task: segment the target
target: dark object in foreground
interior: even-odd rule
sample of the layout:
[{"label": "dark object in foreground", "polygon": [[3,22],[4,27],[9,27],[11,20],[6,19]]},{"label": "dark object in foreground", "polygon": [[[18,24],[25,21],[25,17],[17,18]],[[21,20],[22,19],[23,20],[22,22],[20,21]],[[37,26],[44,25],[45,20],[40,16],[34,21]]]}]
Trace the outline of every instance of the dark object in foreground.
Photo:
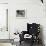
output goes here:
[{"label": "dark object in foreground", "polygon": [[[40,30],[40,24],[33,23],[31,24],[27,23],[27,31],[22,31],[22,34],[18,35],[20,36],[20,43],[21,45],[22,41],[28,42],[27,41],[32,44],[31,45],[31,46],[35,43],[38,43],[39,44],[41,40],[40,40],[39,36]],[[24,38],[25,33],[26,34],[28,34],[32,36],[31,38]]]}]

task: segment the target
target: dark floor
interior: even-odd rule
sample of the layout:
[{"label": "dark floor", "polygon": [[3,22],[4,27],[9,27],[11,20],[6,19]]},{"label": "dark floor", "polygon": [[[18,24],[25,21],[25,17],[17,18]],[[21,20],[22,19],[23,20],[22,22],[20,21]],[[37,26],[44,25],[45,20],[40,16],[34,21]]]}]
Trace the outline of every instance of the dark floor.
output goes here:
[{"label": "dark floor", "polygon": [[[32,46],[31,44],[32,43],[28,43],[23,41],[21,44],[21,45],[18,46]],[[34,44],[33,46],[43,46],[42,44]]]}]

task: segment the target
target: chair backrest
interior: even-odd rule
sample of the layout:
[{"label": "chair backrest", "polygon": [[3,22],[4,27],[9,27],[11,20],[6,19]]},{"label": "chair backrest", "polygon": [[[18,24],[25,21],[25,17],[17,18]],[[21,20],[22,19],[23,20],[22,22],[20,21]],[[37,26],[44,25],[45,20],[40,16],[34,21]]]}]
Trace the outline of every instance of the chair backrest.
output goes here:
[{"label": "chair backrest", "polygon": [[40,33],[40,24],[33,23],[31,24],[27,23],[27,29],[28,33],[32,35],[32,34],[36,35],[39,31]]}]

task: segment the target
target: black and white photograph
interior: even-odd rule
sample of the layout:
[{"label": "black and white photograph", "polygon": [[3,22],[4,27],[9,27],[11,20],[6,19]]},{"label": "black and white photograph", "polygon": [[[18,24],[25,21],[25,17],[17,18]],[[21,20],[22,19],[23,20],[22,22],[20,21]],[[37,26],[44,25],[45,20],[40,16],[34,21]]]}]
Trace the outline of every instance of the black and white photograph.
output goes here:
[{"label": "black and white photograph", "polygon": [[0,46],[46,46],[46,0],[0,0]]},{"label": "black and white photograph", "polygon": [[27,12],[26,9],[17,9],[16,12],[16,18],[19,19],[23,19],[27,18],[27,14],[26,16]]},{"label": "black and white photograph", "polygon": [[25,10],[16,10],[16,17],[25,17]]}]

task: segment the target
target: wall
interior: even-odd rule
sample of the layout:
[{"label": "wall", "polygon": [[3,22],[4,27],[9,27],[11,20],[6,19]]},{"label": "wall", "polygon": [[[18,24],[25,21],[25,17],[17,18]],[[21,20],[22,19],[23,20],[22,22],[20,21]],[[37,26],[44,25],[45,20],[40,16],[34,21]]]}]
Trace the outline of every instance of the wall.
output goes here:
[{"label": "wall", "polygon": [[[6,16],[7,17],[6,11],[8,8],[8,4],[0,4],[0,39],[8,39],[9,37],[9,32],[6,31],[6,27],[7,27],[6,23],[8,22],[6,22],[7,20]],[[3,13],[3,14],[2,15],[2,13]]]},{"label": "wall", "polygon": [[[8,5],[7,4],[6,5],[5,4],[1,4],[1,3],[8,3],[8,0],[0,0],[0,27],[2,27],[7,24],[5,23],[6,21],[5,20],[6,18],[5,17],[6,17],[6,11],[5,11],[8,8]],[[0,39],[9,39],[9,32],[6,31],[3,31],[4,32],[0,31]],[[11,43],[0,43],[0,46],[12,46]],[[2,19],[4,19],[4,21]],[[2,13],[4,13],[2,14]],[[1,15],[2,15],[2,16]],[[2,17],[2,18],[1,18]],[[4,19],[5,18],[5,19]],[[3,24],[3,25],[2,24]],[[1,26],[2,25],[2,26]]]},{"label": "wall", "polygon": [[[7,9],[8,9],[8,4],[5,4],[5,3],[8,3],[8,0],[0,0],[0,39],[9,39],[9,32],[6,31],[6,27],[8,26],[6,24],[7,22],[6,21],[7,21],[7,18],[6,17],[7,17]],[[4,3],[4,4],[3,3]]]},{"label": "wall", "polygon": [[[45,38],[46,30],[46,21],[45,10],[45,6],[46,5],[42,4],[40,0],[9,0],[9,16],[10,14],[9,19],[9,26],[10,36],[14,36],[13,35],[13,34],[17,29],[20,33],[23,29],[24,30],[28,29],[26,28],[27,24],[27,22],[30,23],[37,22],[35,23],[40,23],[41,24],[43,29],[44,40],[46,43],[46,36]],[[21,19],[17,19],[16,16],[16,10],[19,9],[25,9],[26,13],[26,16],[28,17]],[[10,37],[12,38],[14,37]]]},{"label": "wall", "polygon": [[0,0],[0,3],[8,3],[8,0]]},{"label": "wall", "polygon": [[[1,4],[4,3],[8,3],[8,0],[0,0],[0,28],[4,27],[5,25],[6,27],[6,11],[5,11],[8,7],[8,5],[6,4]],[[0,39],[9,39],[9,32],[5,31],[0,31]],[[0,43],[0,46],[12,46],[11,43]],[[2,15],[2,13],[3,13],[3,14]]]}]

